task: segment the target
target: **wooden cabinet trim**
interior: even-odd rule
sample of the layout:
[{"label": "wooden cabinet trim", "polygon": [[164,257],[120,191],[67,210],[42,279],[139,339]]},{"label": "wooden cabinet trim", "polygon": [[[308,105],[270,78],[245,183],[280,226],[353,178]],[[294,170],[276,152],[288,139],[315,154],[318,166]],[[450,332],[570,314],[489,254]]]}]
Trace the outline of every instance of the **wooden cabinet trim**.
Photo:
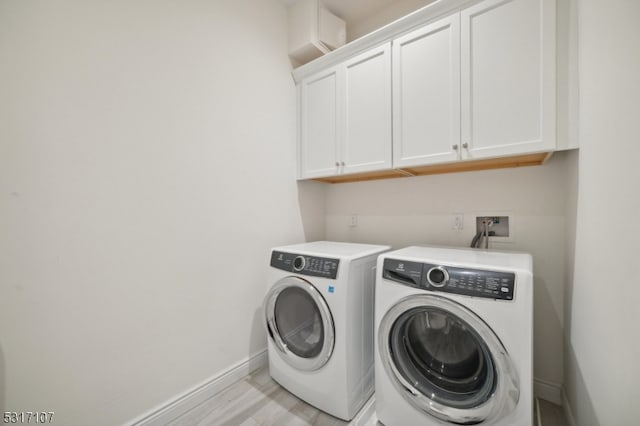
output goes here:
[{"label": "wooden cabinet trim", "polygon": [[553,152],[545,152],[541,153],[488,159],[467,161],[457,161],[452,163],[431,165],[397,169],[347,175],[343,175],[314,179],[316,181],[328,183],[345,183],[385,179],[428,175],[496,169],[522,167],[542,165],[552,156]]}]

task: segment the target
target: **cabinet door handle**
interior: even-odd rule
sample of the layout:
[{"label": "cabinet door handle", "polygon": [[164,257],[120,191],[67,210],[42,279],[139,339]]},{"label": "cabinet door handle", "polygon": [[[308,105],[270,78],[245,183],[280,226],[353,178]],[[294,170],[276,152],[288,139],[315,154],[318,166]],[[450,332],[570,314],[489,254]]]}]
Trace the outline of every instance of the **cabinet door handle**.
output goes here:
[{"label": "cabinet door handle", "polygon": [[466,142],[462,144],[462,147],[466,149],[468,148],[468,142],[467,144]]},{"label": "cabinet door handle", "polygon": [[339,164],[344,167],[345,166],[345,162],[343,161]]},{"label": "cabinet door handle", "polygon": [[340,165],[339,161],[338,163],[337,161],[335,164],[336,167],[339,167]]},{"label": "cabinet door handle", "polygon": [[459,145],[455,144],[453,146],[452,144],[452,149],[454,150],[458,150],[458,146]]}]

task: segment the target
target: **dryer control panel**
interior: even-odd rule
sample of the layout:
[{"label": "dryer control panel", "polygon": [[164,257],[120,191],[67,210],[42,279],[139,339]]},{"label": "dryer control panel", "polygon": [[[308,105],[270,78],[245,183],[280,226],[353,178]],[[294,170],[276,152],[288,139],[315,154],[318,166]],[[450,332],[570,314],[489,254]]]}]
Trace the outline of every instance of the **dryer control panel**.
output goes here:
[{"label": "dryer control panel", "polygon": [[384,262],[383,269],[383,278],[414,287],[432,291],[458,294],[477,297],[507,300],[513,300],[515,287],[515,274],[510,272],[463,268],[425,263],[413,262],[387,258]]},{"label": "dryer control panel", "polygon": [[328,258],[315,256],[302,255],[276,251],[272,251],[270,266],[286,271],[304,275],[320,277],[332,279],[336,279],[339,263],[339,259]]}]

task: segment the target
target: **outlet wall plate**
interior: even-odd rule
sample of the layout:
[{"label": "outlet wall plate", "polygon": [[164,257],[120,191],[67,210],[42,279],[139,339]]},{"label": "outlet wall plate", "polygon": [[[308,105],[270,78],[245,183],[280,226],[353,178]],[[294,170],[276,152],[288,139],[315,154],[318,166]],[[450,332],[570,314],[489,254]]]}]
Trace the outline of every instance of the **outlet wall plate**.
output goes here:
[{"label": "outlet wall plate", "polygon": [[456,212],[457,213],[453,213],[452,219],[452,224],[451,228],[452,230],[461,231],[464,229],[464,215],[465,214]]}]

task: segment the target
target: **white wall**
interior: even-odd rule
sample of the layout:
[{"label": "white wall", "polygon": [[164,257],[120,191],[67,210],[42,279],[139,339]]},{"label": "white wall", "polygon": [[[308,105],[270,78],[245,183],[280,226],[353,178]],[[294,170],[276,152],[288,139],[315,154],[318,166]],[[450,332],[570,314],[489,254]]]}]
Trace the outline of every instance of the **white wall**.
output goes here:
[{"label": "white wall", "polygon": [[[566,206],[567,164],[576,155],[575,151],[556,153],[544,166],[450,174],[335,185],[327,188],[327,238],[332,240],[390,244],[397,248],[414,244],[428,244],[468,246],[475,232],[475,215],[492,214],[508,215],[512,221],[513,241],[490,244],[491,248],[529,252],[533,255],[535,284],[534,295],[534,329],[535,358],[534,374],[537,379],[560,386],[563,380],[562,359],[562,339]],[[454,211],[464,213],[464,228],[461,232],[452,229]],[[358,225],[354,229],[347,226],[351,214],[358,214]]]},{"label": "white wall", "polygon": [[380,10],[371,11],[371,13],[356,21],[347,21],[347,41],[352,41],[390,23],[435,1],[436,0],[397,0],[392,2],[386,7]]},{"label": "white wall", "polygon": [[120,0],[106,1],[65,0],[47,1],[0,0],[0,411],[54,411],[58,425],[114,425],[133,418],[262,349],[265,344],[259,311],[266,284],[263,280],[270,246],[324,237],[323,186],[295,182],[295,95],[287,56],[286,9],[279,1]]},{"label": "white wall", "polygon": [[580,124],[580,149],[575,259],[572,282],[567,296],[567,314],[566,393],[577,425],[624,425],[637,424],[640,417],[638,382],[640,375],[640,334],[638,330],[638,302],[640,298],[640,265],[638,261],[640,226],[635,214],[640,210],[640,193],[637,188],[640,177],[637,161],[640,156],[640,139],[638,131],[640,88],[640,2],[633,0],[602,2],[595,0],[579,0],[578,5],[579,16]]}]

